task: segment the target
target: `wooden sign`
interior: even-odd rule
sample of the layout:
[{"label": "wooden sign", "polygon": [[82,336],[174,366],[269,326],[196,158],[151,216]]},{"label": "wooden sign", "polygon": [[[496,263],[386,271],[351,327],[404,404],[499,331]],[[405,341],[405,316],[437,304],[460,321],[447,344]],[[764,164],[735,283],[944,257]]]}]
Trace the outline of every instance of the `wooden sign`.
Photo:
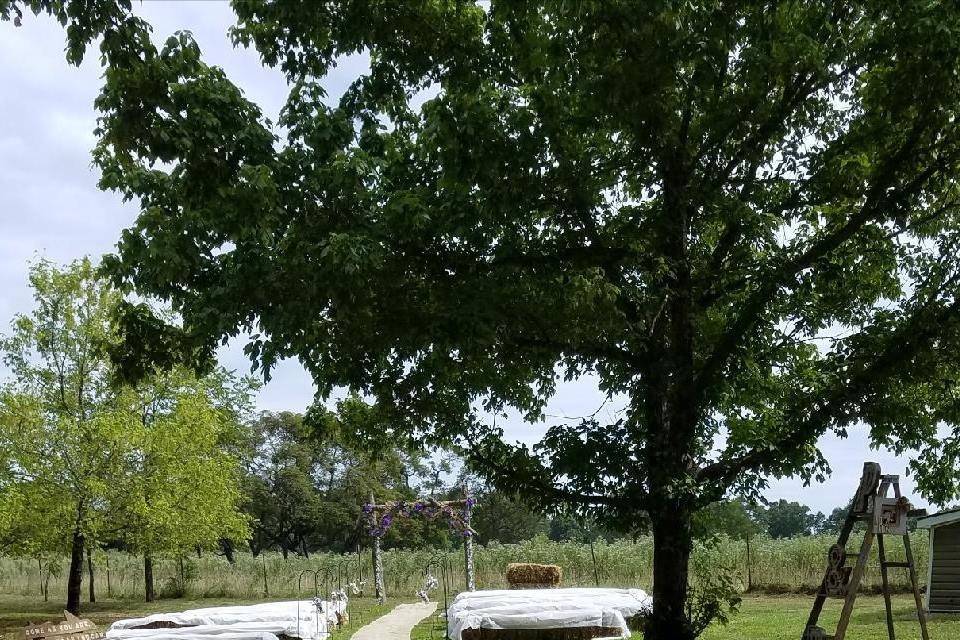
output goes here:
[{"label": "wooden sign", "polygon": [[873,498],[873,524],[875,533],[882,535],[907,535],[907,516],[911,507],[905,497],[893,498],[878,497]]},{"label": "wooden sign", "polygon": [[75,616],[68,611],[64,611],[64,622],[46,622],[39,624],[28,624],[24,629],[24,640],[41,640],[47,638],[55,638],[59,640],[101,640],[105,634],[97,629],[95,624],[88,620]]}]

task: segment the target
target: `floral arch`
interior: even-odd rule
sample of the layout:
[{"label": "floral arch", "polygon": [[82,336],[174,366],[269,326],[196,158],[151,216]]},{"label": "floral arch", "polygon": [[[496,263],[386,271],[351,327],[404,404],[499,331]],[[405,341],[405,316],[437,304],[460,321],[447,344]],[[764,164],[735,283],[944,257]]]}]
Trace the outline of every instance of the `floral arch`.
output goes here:
[{"label": "floral arch", "polygon": [[374,581],[375,596],[382,602],[385,596],[381,540],[395,521],[400,518],[410,518],[419,517],[444,522],[464,540],[464,553],[466,589],[470,591],[475,590],[474,558],[473,539],[475,532],[471,527],[471,517],[475,500],[465,486],[463,499],[458,500],[440,501],[433,498],[423,498],[412,501],[392,501],[378,504],[372,493],[368,503],[363,506],[363,512],[367,523],[368,533],[372,538]]}]

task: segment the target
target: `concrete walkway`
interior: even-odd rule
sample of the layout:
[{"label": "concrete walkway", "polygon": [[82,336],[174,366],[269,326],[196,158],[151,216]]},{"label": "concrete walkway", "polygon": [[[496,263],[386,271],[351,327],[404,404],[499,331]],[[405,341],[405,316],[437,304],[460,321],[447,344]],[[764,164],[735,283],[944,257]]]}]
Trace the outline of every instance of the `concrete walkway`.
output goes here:
[{"label": "concrete walkway", "polygon": [[412,630],[416,624],[434,612],[437,606],[435,602],[429,603],[400,604],[395,609],[361,628],[352,636],[352,640],[409,640]]}]

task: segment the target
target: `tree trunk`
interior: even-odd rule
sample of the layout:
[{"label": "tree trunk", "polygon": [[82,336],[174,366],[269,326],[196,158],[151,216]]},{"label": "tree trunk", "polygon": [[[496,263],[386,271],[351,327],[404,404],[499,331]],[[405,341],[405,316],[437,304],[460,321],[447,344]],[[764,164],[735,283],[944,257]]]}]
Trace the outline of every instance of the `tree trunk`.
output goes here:
[{"label": "tree trunk", "polygon": [[145,596],[145,602],[153,602],[155,599],[153,568],[153,562],[152,557],[148,554],[144,554],[144,574]]},{"label": "tree trunk", "polygon": [[264,554],[261,558],[262,562],[263,586],[263,591],[264,597],[269,597],[268,581],[266,563],[266,558]]},{"label": "tree trunk", "polygon": [[180,597],[184,597],[186,585],[185,579],[185,575],[184,560],[182,554],[178,558],[179,573],[180,583],[180,588],[181,592]]},{"label": "tree trunk", "polygon": [[230,564],[235,564],[236,560],[235,555],[235,548],[234,543],[231,539],[221,538],[219,541],[221,552]]},{"label": "tree trunk", "polygon": [[71,557],[68,578],[66,610],[75,615],[79,614],[80,608],[81,591],[83,575],[83,566],[85,542],[83,534],[79,530],[75,529],[73,533],[71,548]]},{"label": "tree trunk", "polygon": [[88,544],[86,551],[87,566],[89,585],[89,602],[94,603],[96,602],[96,598],[94,580],[94,566],[92,558],[92,550]]},{"label": "tree trunk", "polygon": [[690,525],[691,518],[689,510],[679,509],[671,514],[653,515],[654,552],[653,609],[645,635],[646,640],[693,640],[695,636],[687,616],[688,563],[692,549],[692,539]]}]

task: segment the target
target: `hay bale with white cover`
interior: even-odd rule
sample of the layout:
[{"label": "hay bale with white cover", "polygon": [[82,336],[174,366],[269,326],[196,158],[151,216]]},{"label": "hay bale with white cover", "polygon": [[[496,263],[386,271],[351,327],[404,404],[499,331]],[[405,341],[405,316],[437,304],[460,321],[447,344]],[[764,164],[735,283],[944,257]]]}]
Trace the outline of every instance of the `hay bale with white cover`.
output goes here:
[{"label": "hay bale with white cover", "polygon": [[621,636],[618,629],[610,627],[574,627],[563,629],[511,629],[503,630],[481,629],[471,629],[463,631],[461,635],[462,640],[592,640],[600,638],[616,638]]},{"label": "hay bale with white cover", "polygon": [[254,605],[200,608],[179,612],[159,613],[140,618],[120,620],[113,623],[106,633],[106,640],[281,640],[297,638],[301,640],[325,640],[337,626],[339,617],[346,615],[346,597],[336,597],[331,601],[294,601],[265,603]]},{"label": "hay bale with white cover", "polygon": [[562,579],[562,569],[556,565],[550,565],[527,563],[512,563],[507,566],[506,577],[511,589],[534,589],[555,588],[560,586]]},{"label": "hay bale with white cover", "polygon": [[448,610],[447,636],[452,640],[588,640],[594,638],[629,638],[638,616],[647,615],[652,601],[644,591],[636,589],[575,588],[530,590],[499,590],[464,592],[457,596]]}]

